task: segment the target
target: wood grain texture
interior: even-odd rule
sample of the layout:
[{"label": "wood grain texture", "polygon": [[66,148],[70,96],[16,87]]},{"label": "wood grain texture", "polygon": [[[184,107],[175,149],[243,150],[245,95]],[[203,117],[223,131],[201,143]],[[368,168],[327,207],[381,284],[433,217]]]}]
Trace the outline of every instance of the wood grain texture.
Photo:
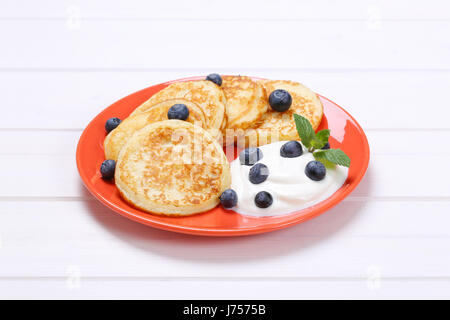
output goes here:
[{"label": "wood grain texture", "polygon": [[[450,172],[444,171],[439,175],[430,174],[426,163],[445,163],[450,161],[450,155],[436,155],[432,156],[424,155],[372,155],[371,162],[365,178],[365,184],[361,184],[352,194],[352,196],[365,197],[425,197],[446,198],[450,197],[450,192],[447,182],[450,178]],[[32,155],[25,157],[18,155],[1,155],[2,166],[0,171],[4,184],[0,184],[0,194],[4,197],[82,197],[85,193],[81,186],[76,167],[74,155]],[[409,183],[404,182],[408,178]]]},{"label": "wood grain texture", "polygon": [[279,19],[283,21],[291,19],[318,20],[356,20],[376,19],[389,20],[427,20],[450,19],[449,10],[443,10],[447,4],[446,0],[429,0],[426,5],[420,0],[398,0],[394,2],[387,0],[343,0],[338,2],[331,0],[311,0],[303,1],[289,0],[267,1],[250,0],[244,1],[230,0],[225,4],[218,0],[192,0],[187,3],[181,0],[170,0],[156,3],[144,0],[122,1],[116,1],[98,0],[94,1],[84,0],[65,0],[57,1],[45,0],[37,2],[28,0],[3,0],[0,5],[1,19],[65,19],[78,16],[83,19],[134,19],[169,19],[177,21],[182,20],[206,19],[211,20],[234,20],[238,19],[247,20],[257,19],[262,20],[272,20]]},{"label": "wood grain texture", "polygon": [[[135,70],[93,72],[89,71],[48,71],[0,72],[0,92],[4,108],[0,122],[0,129],[9,128],[83,129],[95,115],[117,100],[133,92],[169,80],[208,73],[203,70],[197,71],[193,70],[189,72],[183,71],[157,71]],[[349,71],[327,72],[277,70],[265,71],[253,70],[249,75],[275,79],[292,79],[303,83],[312,89],[339,104],[354,116],[364,129],[450,129],[447,119],[450,115],[450,109],[446,103],[448,84],[450,80],[450,72],[353,72]],[[239,74],[239,69],[218,69],[211,69],[224,74]]]},{"label": "wood grain texture", "polygon": [[[215,0],[169,1],[55,1],[5,0],[0,2],[0,90],[2,115],[0,124],[0,298],[159,298],[163,299],[210,298],[256,299],[329,298],[449,298],[450,287],[449,174],[443,167],[450,161],[447,91],[450,80],[450,7],[446,0],[398,0],[293,1],[219,1]],[[342,106],[354,116],[366,131],[371,148],[371,162],[366,177],[350,196],[330,211],[301,225],[264,235],[225,239],[193,237],[156,230],[125,219],[101,205],[83,188],[76,170],[74,152],[81,131],[96,114],[118,99],[137,90],[168,80],[212,72],[297,80]]]},{"label": "wood grain texture", "polygon": [[185,299],[205,299],[205,292],[208,292],[208,299],[252,300],[275,299],[341,299],[345,297],[349,299],[420,299],[424,297],[431,299],[449,299],[449,279],[407,279],[403,280],[395,279],[359,279],[349,280],[331,279],[327,280],[309,279],[268,280],[264,279],[239,281],[233,280],[220,281],[203,279],[175,280],[168,278],[162,280],[144,279],[97,278],[93,279],[82,278],[78,280],[71,278],[69,271],[67,277],[55,279],[42,279],[38,278],[22,279],[5,279],[1,281],[5,290],[0,291],[0,299],[32,299],[38,296],[44,299]]},{"label": "wood grain texture", "polygon": [[429,212],[430,201],[352,201],[346,200],[322,216],[297,226],[276,232],[255,236],[231,238],[206,238],[171,233],[150,228],[128,220],[110,211],[96,201],[12,201],[2,202],[0,218],[2,244],[0,277],[64,277],[68,266],[76,266],[85,277],[119,277],[182,278],[189,277],[231,280],[236,277],[243,279],[306,277],[320,278],[337,277],[367,277],[368,269],[373,267],[386,277],[450,277],[450,258],[442,252],[447,252],[450,234],[447,229],[449,202],[433,204],[433,211]]},{"label": "wood grain texture", "polygon": [[[82,131],[81,129],[66,130],[54,129],[51,128],[45,129],[28,128],[30,129],[0,129],[0,155],[11,156],[23,155],[46,156],[52,155],[59,156],[75,156],[76,147]],[[446,156],[450,155],[450,150],[444,147],[446,142],[450,140],[450,130],[417,130],[413,129],[405,130],[370,130],[365,130],[371,150],[371,155],[390,156],[424,156],[428,155],[437,156],[441,155]],[[426,151],[419,146],[428,146]]]},{"label": "wood grain texture", "polygon": [[[225,68],[237,68],[242,73],[248,73],[249,68],[318,69],[431,69],[450,68],[449,55],[450,49],[441,35],[450,31],[450,21],[445,20],[429,21],[383,21],[380,27],[374,28],[359,20],[345,21],[331,21],[324,25],[322,21],[312,21],[296,20],[267,22],[263,21],[180,21],[176,23],[166,20],[82,21],[75,27],[66,25],[65,21],[1,20],[0,25],[0,36],[4,48],[0,54],[0,70],[63,68],[113,69],[118,68],[168,68],[180,70],[213,70],[218,66]],[[26,51],[17,49],[26,42]]]}]

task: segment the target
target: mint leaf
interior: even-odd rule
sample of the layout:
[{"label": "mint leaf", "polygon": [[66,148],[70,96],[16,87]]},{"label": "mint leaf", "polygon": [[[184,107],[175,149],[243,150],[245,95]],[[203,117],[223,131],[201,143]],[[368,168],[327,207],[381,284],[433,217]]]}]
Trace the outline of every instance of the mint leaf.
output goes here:
[{"label": "mint leaf", "polygon": [[327,160],[323,158],[323,159],[318,160],[318,159],[315,160],[319,161],[324,164],[327,169],[334,169],[337,165],[334,163]]},{"label": "mint leaf", "polygon": [[316,149],[320,149],[325,146],[329,139],[330,134],[330,130],[328,129],[323,129],[325,130],[320,130],[315,136],[315,138],[311,141],[311,145]]},{"label": "mint leaf", "polygon": [[297,131],[300,138],[302,142],[305,147],[310,148],[311,146],[311,142],[314,138],[315,137],[315,133],[309,120],[297,114],[294,114],[294,119]]},{"label": "mint leaf", "polygon": [[349,167],[351,162],[349,157],[340,149],[331,149],[314,151],[323,148],[328,142],[330,135],[330,130],[328,129],[321,130],[316,134],[309,120],[302,116],[297,114],[293,115],[297,131],[303,145],[307,148],[309,152],[313,152],[313,155],[316,160],[322,162],[327,167],[332,167],[336,164],[342,166]]},{"label": "mint leaf", "polygon": [[323,162],[326,166],[327,162],[335,163],[335,164],[347,167],[351,166],[350,165],[350,159],[342,150],[338,149],[329,149],[327,150],[320,150],[313,153],[314,158],[318,161],[319,161]]},{"label": "mint leaf", "polygon": [[321,149],[324,145],[320,140],[315,137],[311,140],[310,144],[313,149],[309,151],[312,151],[316,149]]},{"label": "mint leaf", "polygon": [[328,129],[324,129],[317,132],[316,136],[322,143],[323,141],[323,145],[322,147],[328,142],[330,134],[330,130]]}]

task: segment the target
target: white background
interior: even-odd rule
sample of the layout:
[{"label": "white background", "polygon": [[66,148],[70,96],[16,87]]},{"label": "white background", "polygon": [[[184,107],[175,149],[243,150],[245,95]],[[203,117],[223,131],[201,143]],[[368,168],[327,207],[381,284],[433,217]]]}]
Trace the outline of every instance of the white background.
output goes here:
[{"label": "white background", "polygon": [[[331,298],[450,298],[450,158],[449,143],[450,133],[448,96],[450,87],[450,7],[447,0],[256,1],[233,0],[147,1],[64,1],[0,0],[0,298],[244,298],[248,299]],[[367,133],[371,148],[371,162],[366,176],[351,196],[322,216],[295,227],[263,235],[233,238],[206,238],[159,231],[130,221],[107,209],[89,195],[82,185],[75,165],[75,148],[82,130],[98,112],[125,95],[154,84],[182,77],[207,74],[213,72],[298,80],[344,107],[358,120]]]}]

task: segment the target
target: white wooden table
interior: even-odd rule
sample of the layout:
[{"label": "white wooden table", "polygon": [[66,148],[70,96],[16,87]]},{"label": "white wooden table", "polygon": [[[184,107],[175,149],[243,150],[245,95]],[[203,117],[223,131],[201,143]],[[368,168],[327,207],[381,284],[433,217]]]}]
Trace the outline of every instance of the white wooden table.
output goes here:
[{"label": "white wooden table", "polygon": [[[159,298],[164,299],[239,298],[450,298],[450,133],[448,96],[450,87],[450,6],[447,0],[257,1],[228,0],[154,1],[62,1],[0,0],[0,298]],[[322,216],[295,227],[263,235],[233,238],[204,238],[160,231],[130,221],[103,207],[82,186],[75,164],[75,147],[82,130],[97,113],[121,97],[145,87],[172,79],[212,72],[298,80],[344,107],[357,119],[366,131],[371,147],[371,161],[368,172],[359,187],[346,200]]]}]

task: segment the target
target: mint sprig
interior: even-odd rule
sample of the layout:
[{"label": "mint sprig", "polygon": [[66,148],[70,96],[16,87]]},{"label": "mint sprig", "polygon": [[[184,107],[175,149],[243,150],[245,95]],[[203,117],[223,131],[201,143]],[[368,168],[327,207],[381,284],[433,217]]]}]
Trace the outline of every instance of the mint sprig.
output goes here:
[{"label": "mint sprig", "polygon": [[330,130],[328,129],[321,130],[316,134],[309,120],[302,116],[294,113],[294,120],[298,134],[303,144],[313,155],[316,160],[321,162],[328,167],[331,164],[335,164],[347,167],[349,167],[351,162],[349,157],[340,149],[331,149],[321,150],[328,142],[330,134]]}]

